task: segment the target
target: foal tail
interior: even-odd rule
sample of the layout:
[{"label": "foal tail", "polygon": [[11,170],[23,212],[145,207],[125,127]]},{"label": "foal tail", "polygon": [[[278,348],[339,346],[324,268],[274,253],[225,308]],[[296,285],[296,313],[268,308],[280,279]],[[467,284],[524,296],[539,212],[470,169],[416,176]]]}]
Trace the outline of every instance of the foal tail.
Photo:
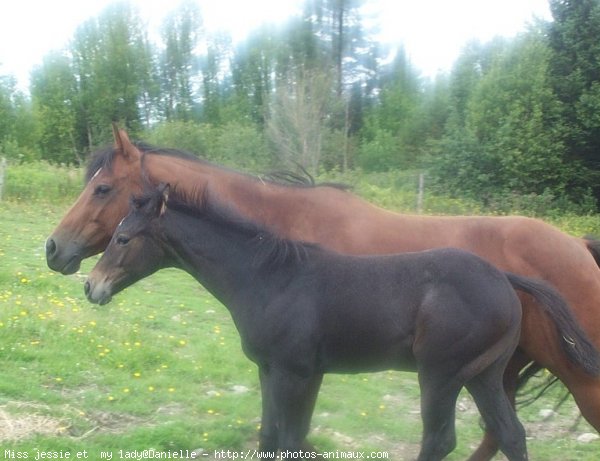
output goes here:
[{"label": "foal tail", "polygon": [[550,285],[542,281],[509,273],[505,273],[513,288],[523,291],[531,295],[540,303],[544,310],[552,319],[556,326],[563,349],[571,362],[578,365],[588,374],[592,376],[600,376],[600,353],[591,342],[573,315],[569,306],[562,296]]}]

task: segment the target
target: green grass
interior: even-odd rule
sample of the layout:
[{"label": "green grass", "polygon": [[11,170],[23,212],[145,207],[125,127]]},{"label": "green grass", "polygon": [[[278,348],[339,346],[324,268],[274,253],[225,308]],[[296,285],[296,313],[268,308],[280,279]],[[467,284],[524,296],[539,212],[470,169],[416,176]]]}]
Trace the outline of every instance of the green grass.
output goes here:
[{"label": "green grass", "polygon": [[[80,274],[64,277],[47,269],[43,251],[44,241],[68,207],[38,203],[1,202],[0,213],[0,460],[8,449],[28,453],[31,460],[36,449],[76,453],[86,450],[90,459],[98,459],[101,451],[158,449],[163,450],[242,450],[256,447],[260,405],[256,368],[241,352],[238,335],[226,310],[183,271],[163,271],[118,294],[111,304],[96,309],[84,299],[82,283],[95,261],[85,261]],[[351,376],[331,375],[325,378],[313,421],[310,439],[322,450],[387,451],[394,460],[414,459],[420,442],[419,393],[415,374],[386,372]],[[538,411],[552,407],[562,391],[558,388],[519,414],[530,435],[528,442],[531,460],[597,460],[600,442],[582,443],[575,441],[582,432],[595,432],[583,421],[572,431],[578,412],[571,400],[559,409],[559,415],[543,422]],[[448,460],[465,459],[480,438],[479,417],[467,394],[462,395],[457,415],[459,446]],[[568,217],[561,224],[579,234],[582,229],[597,228],[597,219]]]}]

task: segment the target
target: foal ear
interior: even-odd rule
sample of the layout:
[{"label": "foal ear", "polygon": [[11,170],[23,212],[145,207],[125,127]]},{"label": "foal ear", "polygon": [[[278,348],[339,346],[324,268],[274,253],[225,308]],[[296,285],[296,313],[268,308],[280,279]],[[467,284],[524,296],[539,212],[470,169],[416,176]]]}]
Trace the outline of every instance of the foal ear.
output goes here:
[{"label": "foal ear", "polygon": [[158,216],[162,216],[166,210],[169,195],[170,189],[170,184],[168,183],[161,183],[158,188],[158,189],[162,196],[161,197],[161,201],[160,210]]},{"label": "foal ear", "polygon": [[141,155],[139,151],[133,144],[130,140],[125,130],[119,128],[116,122],[113,122],[112,127],[113,130],[114,144],[115,149],[125,158],[137,159],[141,157]]}]

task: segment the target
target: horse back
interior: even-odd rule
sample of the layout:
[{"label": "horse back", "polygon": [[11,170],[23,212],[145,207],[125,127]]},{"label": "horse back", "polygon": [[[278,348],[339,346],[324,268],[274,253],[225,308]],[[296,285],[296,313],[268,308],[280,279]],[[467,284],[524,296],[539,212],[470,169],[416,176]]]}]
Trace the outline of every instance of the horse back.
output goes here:
[{"label": "horse back", "polygon": [[473,341],[484,344],[500,330],[517,329],[520,321],[520,304],[515,292],[502,272],[472,253],[455,249],[436,249],[418,253],[357,257],[342,256],[331,258],[315,279],[320,281],[318,307],[319,327],[325,356],[329,356],[330,362],[355,363],[362,361],[383,368],[409,369],[415,362],[416,355],[425,354],[424,350],[438,351],[463,341],[466,335],[470,335]]}]

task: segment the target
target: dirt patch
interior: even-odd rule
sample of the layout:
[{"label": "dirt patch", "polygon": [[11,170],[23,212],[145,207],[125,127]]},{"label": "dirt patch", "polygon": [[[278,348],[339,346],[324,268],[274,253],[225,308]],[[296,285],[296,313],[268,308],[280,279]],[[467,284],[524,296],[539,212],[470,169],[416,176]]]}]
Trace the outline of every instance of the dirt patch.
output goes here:
[{"label": "dirt patch", "polygon": [[69,424],[64,419],[52,417],[48,415],[40,414],[47,411],[47,407],[28,403],[18,402],[12,402],[0,406],[0,442],[7,441],[16,441],[30,437],[34,435],[43,435],[52,436],[63,435],[68,432]]},{"label": "dirt patch", "polygon": [[[114,412],[98,411],[87,413],[67,405],[56,408],[38,404],[23,402],[12,401],[0,406],[0,442],[14,442],[38,435],[47,436],[60,436],[81,439],[95,433],[106,433],[117,434],[125,432],[130,428],[142,425],[151,426],[154,418],[147,418]],[[54,416],[60,412],[60,417]]]},{"label": "dirt patch", "polygon": [[128,429],[143,426],[153,426],[151,419],[127,414],[112,412],[100,411],[96,411],[82,416],[84,423],[77,429],[74,425],[69,432],[69,435],[78,438],[84,438],[93,433],[98,433],[121,434],[128,431]]}]

